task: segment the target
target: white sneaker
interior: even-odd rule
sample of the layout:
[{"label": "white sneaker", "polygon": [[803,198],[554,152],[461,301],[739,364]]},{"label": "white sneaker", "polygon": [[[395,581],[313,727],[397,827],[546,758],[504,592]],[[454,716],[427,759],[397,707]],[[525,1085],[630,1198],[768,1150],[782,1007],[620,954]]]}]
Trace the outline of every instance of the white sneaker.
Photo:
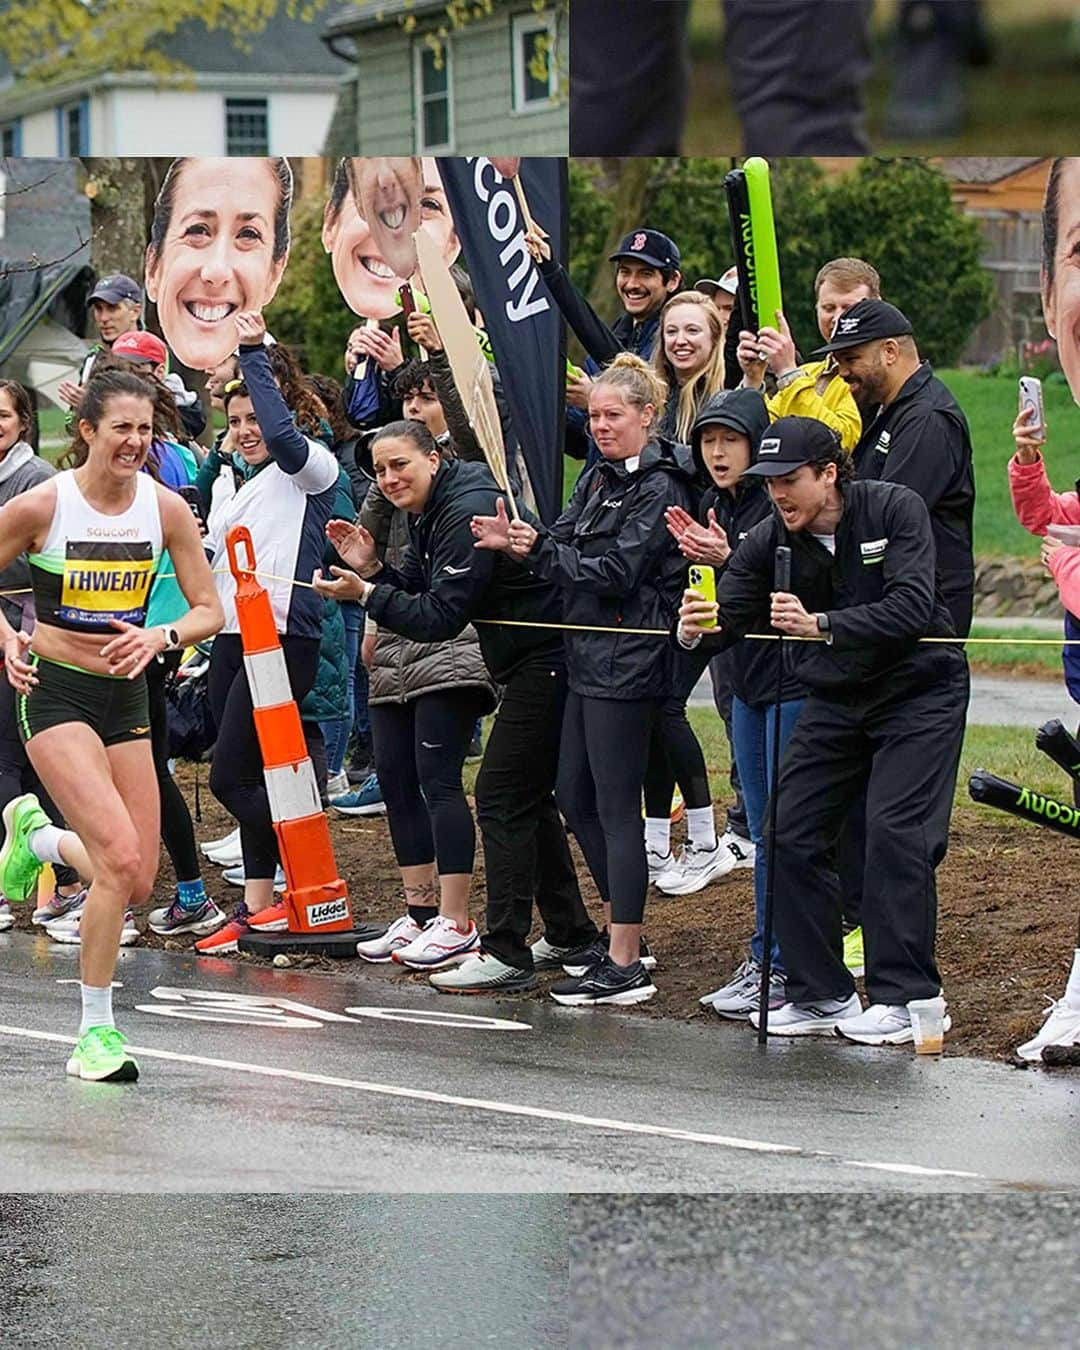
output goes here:
[{"label": "white sneaker", "polygon": [[728,830],[720,838],[719,843],[731,853],[734,859],[733,868],[753,868],[755,864],[756,846],[748,840]]},{"label": "white sneaker", "polygon": [[684,895],[698,892],[711,882],[729,873],[736,865],[735,858],[720,838],[711,850],[698,849],[689,841],[682,852],[679,867],[657,880],[657,887],[667,895]]},{"label": "white sneaker", "polygon": [[1017,1047],[1016,1054],[1019,1058],[1029,1062],[1042,1062],[1044,1048],[1051,1045],[1072,1046],[1080,1044],[1080,1008],[1072,1007],[1064,998],[1050,1004],[1042,1028],[1031,1040]]},{"label": "white sneaker", "polygon": [[[80,908],[44,926],[46,934],[53,940],[64,945],[81,945],[80,922],[84,911]],[[125,910],[123,925],[118,945],[125,946],[134,945],[140,939],[140,933],[135,924],[132,909]]]},{"label": "white sneaker", "polygon": [[[767,1029],[769,1035],[796,1036],[832,1036],[839,1021],[856,1018],[861,1011],[861,1004],[857,993],[853,992],[847,1000],[822,1000],[811,1003],[785,1003],[779,1010],[768,1010]],[[760,1011],[752,1011],[748,1019],[755,1028],[759,1025]]]},{"label": "white sneaker", "polygon": [[375,963],[383,963],[391,961],[394,952],[409,945],[420,936],[423,930],[407,912],[393,922],[381,937],[357,943],[357,954],[364,960]]},{"label": "white sneaker", "polygon": [[13,927],[15,923],[15,916],[7,899],[0,894],[0,931],[5,931]]},{"label": "white sneaker", "polygon": [[413,969],[434,969],[464,961],[469,953],[479,948],[480,936],[475,924],[470,920],[467,930],[461,930],[447,917],[439,915],[428,923],[411,943],[394,951],[391,959]]},{"label": "white sneaker", "polygon": [[456,966],[430,976],[429,983],[441,992],[462,994],[509,993],[523,992],[536,988],[539,982],[534,972],[524,970],[508,965],[492,954],[477,950]]},{"label": "white sneaker", "polygon": [[327,797],[332,797],[345,794],[350,790],[351,785],[346,771],[343,769],[338,772],[328,776],[327,785]]},{"label": "white sneaker", "polygon": [[217,862],[220,854],[227,860],[219,865],[231,865],[234,860],[240,860],[240,833],[238,825],[234,830],[219,839],[208,841],[199,846],[205,857]]},{"label": "white sneaker", "polygon": [[[836,1024],[835,1030],[838,1035],[855,1042],[871,1045],[901,1045],[914,1043],[914,1033],[910,1015],[906,1005],[892,1005],[872,1004],[863,1012],[855,1016],[843,1019]],[[942,1024],[944,1032],[951,1029],[951,1018],[945,1013]]]},{"label": "white sneaker", "polygon": [[674,855],[670,850],[665,854],[646,848],[646,855],[648,870],[648,881],[651,886],[657,884],[658,878],[672,868],[676,861]]}]

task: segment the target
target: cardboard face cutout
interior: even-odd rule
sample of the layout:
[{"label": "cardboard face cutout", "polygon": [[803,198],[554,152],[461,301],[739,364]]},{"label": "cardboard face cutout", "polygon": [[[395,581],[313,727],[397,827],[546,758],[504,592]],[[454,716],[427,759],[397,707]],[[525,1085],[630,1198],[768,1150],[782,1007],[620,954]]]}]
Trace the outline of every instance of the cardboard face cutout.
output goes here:
[{"label": "cardboard face cutout", "polygon": [[145,286],[147,296],[156,303],[162,332],[178,359],[193,369],[208,370],[223,361],[239,344],[233,315],[240,310],[263,310],[275,296],[288,258],[292,175],[285,158],[188,158],[173,161],[158,197],[146,259]]},{"label": "cardboard face cutout", "polygon": [[389,318],[400,310],[397,288],[416,273],[416,258],[411,236],[419,226],[432,235],[438,243],[447,265],[452,265],[461,251],[435,158],[411,159],[360,158],[340,162],[331,197],[325,208],[322,240],[332,264],[339,290],[351,310],[360,317],[376,321]]}]

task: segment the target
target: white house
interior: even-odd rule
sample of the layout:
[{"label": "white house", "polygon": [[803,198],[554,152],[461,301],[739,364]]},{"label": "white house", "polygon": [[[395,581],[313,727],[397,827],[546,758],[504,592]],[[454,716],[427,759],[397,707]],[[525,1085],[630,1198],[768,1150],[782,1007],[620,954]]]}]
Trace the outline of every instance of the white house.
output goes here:
[{"label": "white house", "polygon": [[288,18],[281,8],[263,32],[246,41],[192,20],[152,45],[189,69],[182,84],[163,87],[161,78],[144,71],[92,71],[64,81],[32,86],[9,69],[0,73],[0,156],[147,156],[168,153],[199,155],[315,155],[321,152],[346,67],[321,42],[322,16],[309,21]]}]

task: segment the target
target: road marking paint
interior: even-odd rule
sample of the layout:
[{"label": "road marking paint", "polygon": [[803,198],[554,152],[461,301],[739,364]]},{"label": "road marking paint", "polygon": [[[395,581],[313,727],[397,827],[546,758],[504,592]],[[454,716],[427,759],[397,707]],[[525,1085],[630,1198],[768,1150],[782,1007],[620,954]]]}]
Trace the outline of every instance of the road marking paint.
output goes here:
[{"label": "road marking paint", "polygon": [[445,1011],[372,1006],[349,1006],[344,1011],[354,1017],[363,1017],[381,1020],[465,1029],[521,1031],[533,1031],[531,1024],[493,1017],[454,1013]]},{"label": "road marking paint", "polygon": [[[916,1170],[920,1176],[986,1180],[981,1173],[941,1168],[915,1168],[911,1164],[855,1162],[825,1151],[645,1123],[619,1120],[514,1103],[464,1097],[445,1093],[261,1065],[131,1045],[128,1050],[140,1056],[243,1073],[256,1076],[341,1088],[368,1094],[459,1107],[494,1114],[550,1121],[604,1131],[669,1139],[750,1152],[804,1157],[850,1166],[870,1167],[882,1171],[909,1174]],[[76,1043],[76,1037],[0,1024],[0,1034],[69,1045]]]}]

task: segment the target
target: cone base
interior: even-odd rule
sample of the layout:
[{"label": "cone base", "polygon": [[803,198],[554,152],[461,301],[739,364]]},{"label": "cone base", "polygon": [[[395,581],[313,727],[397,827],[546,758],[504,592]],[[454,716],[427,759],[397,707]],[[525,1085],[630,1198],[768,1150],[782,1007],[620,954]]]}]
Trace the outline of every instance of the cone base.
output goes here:
[{"label": "cone base", "polygon": [[372,940],[386,932],[387,924],[366,924],[346,931],[320,934],[308,933],[279,932],[242,936],[237,943],[241,952],[267,957],[282,953],[306,953],[338,958],[357,958],[356,946],[358,942]]}]

